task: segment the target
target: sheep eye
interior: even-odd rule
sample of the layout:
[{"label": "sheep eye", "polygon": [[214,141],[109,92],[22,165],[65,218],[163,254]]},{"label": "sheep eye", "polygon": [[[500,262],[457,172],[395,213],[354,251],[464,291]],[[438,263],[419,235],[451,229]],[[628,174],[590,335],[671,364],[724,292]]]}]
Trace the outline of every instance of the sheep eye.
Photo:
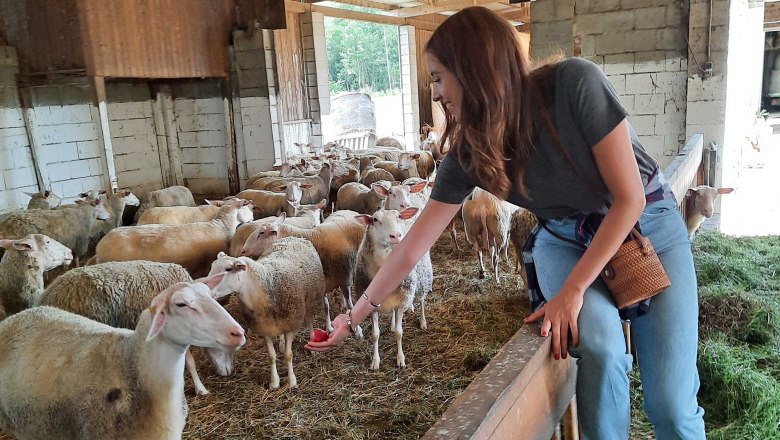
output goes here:
[{"label": "sheep eye", "polygon": [[175,303],[176,306],[180,308],[188,307],[189,306],[185,303],[181,302],[182,303]]}]

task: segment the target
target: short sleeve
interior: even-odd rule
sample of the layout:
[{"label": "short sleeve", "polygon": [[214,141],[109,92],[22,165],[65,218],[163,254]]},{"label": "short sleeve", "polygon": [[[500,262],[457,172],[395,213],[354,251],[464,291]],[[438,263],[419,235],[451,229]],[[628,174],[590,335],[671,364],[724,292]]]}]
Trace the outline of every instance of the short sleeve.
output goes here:
[{"label": "short sleeve", "polygon": [[443,203],[452,204],[462,204],[465,199],[471,194],[476,185],[470,175],[466,172],[458,161],[452,155],[447,155],[442,162],[436,173],[436,176],[430,198]]},{"label": "short sleeve", "polygon": [[569,99],[574,117],[589,147],[593,147],[611,132],[628,114],[620,102],[617,92],[604,73],[596,64],[588,60],[580,58],[569,58],[561,79],[570,94]]}]

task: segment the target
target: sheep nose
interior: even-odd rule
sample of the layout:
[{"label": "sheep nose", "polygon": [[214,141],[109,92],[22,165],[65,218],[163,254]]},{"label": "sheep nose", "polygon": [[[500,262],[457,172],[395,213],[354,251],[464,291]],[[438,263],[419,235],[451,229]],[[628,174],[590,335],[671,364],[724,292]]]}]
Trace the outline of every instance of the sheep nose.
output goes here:
[{"label": "sheep nose", "polygon": [[407,208],[407,205],[405,204],[400,204],[400,207],[402,210]]},{"label": "sheep nose", "polygon": [[243,328],[238,327],[231,330],[230,333],[231,339],[231,343],[236,346],[240,346],[244,344],[246,340],[245,341],[245,336]]}]

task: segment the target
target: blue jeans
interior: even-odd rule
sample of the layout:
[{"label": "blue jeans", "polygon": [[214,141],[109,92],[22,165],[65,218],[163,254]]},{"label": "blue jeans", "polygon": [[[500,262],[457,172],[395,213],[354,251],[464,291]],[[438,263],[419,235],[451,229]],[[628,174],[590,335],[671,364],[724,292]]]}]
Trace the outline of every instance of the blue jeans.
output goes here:
[{"label": "blue jeans", "polygon": [[[673,199],[665,199],[647,205],[640,218],[642,233],[650,239],[670,279],[671,286],[652,298],[648,313],[631,321],[644,393],[644,408],[659,440],[674,439],[705,439],[703,409],[698,406],[696,397],[699,387],[699,378],[696,364],[698,337],[698,294],[690,243],[685,226]],[[578,319],[579,347],[569,347],[570,354],[577,359],[578,371],[576,391],[580,426],[584,439],[603,440],[628,438],[630,397],[627,374],[632,366],[632,358],[626,351],[618,310],[602,281],[598,278],[585,292],[583,305]],[[533,253],[540,288],[547,301],[557,293],[584,251],[541,230],[537,237]],[[574,239],[575,219],[564,218],[546,221],[550,229],[565,237]]]}]

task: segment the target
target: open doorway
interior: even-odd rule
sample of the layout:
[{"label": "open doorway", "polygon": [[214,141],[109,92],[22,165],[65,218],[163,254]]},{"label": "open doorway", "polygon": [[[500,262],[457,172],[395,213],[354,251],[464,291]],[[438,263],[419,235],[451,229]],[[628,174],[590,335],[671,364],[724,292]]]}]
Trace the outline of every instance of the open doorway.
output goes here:
[{"label": "open doorway", "polygon": [[331,99],[330,114],[322,116],[323,141],[327,142],[348,138],[352,135],[375,140],[384,137],[392,137],[402,141],[404,132],[399,49],[397,26],[331,17],[325,17],[325,36],[327,49],[329,89]]}]

